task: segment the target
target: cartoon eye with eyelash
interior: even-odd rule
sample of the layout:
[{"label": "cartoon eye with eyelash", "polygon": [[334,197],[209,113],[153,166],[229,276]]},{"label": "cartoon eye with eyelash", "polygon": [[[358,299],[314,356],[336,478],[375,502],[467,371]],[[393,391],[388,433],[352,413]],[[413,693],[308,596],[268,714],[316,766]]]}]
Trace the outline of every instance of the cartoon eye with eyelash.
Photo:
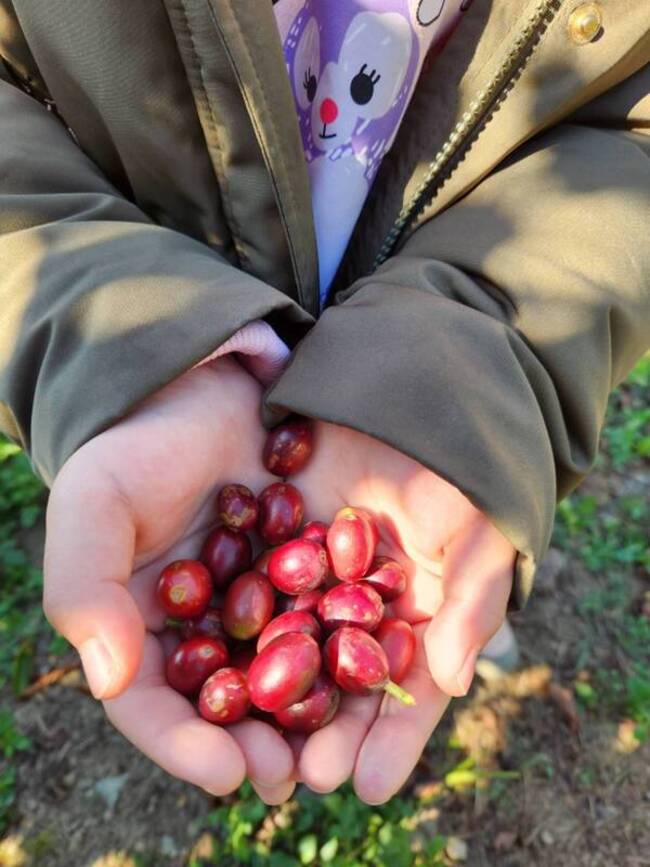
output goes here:
[{"label": "cartoon eye with eyelash", "polygon": [[303,84],[308,99],[310,103],[314,100],[317,88],[317,80],[310,67],[308,67],[305,73]]},{"label": "cartoon eye with eyelash", "polygon": [[374,68],[370,73],[366,72],[367,64],[363,64],[359,72],[352,79],[350,85],[350,94],[354,102],[359,105],[365,105],[371,100],[374,94],[374,90],[381,77]]}]

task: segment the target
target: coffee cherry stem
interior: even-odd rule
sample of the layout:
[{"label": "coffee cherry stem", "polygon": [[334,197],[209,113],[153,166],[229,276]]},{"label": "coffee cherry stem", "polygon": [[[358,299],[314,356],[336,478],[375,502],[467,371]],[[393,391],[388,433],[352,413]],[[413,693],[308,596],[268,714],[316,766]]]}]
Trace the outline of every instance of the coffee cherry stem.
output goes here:
[{"label": "coffee cherry stem", "polygon": [[179,619],[173,618],[167,618],[164,625],[168,628],[179,628],[183,626],[183,621]]},{"label": "coffee cherry stem", "polygon": [[415,706],[417,703],[414,697],[409,693],[397,684],[389,680],[384,687],[385,692],[386,692],[406,706]]}]

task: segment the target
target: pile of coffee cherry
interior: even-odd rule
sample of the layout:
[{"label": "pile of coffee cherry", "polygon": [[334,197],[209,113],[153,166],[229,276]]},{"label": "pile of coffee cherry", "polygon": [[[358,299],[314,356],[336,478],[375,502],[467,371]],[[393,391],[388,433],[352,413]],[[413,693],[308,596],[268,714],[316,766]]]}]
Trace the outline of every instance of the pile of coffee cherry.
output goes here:
[{"label": "pile of coffee cherry", "polygon": [[[265,488],[257,498],[247,486],[232,483],[219,490],[215,508],[221,523],[206,538],[198,560],[181,559],[164,567],[157,586],[158,598],[182,639],[166,662],[166,680],[178,692],[198,700],[198,711],[206,720],[221,725],[237,722],[249,713],[271,719],[280,729],[310,733],[328,724],[337,712],[342,691],[364,695],[383,690],[409,705],[415,701],[400,685],[412,663],[416,643],[411,625],[400,619],[385,617],[385,603],[396,599],[405,591],[406,575],[398,562],[376,555],[378,531],[371,515],[361,508],[347,507],[339,510],[330,526],[316,520],[303,526],[303,499],[298,489],[284,480],[299,471],[308,463],[314,443],[311,421],[297,416],[269,432],[262,457],[266,469],[284,479]],[[255,558],[249,532],[254,532],[268,547]]]}]

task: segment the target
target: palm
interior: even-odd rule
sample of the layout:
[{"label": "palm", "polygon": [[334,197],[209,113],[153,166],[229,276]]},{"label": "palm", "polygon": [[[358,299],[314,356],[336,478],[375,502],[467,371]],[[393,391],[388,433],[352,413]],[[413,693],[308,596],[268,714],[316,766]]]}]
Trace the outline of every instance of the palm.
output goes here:
[{"label": "palm", "polygon": [[366,508],[376,517],[381,539],[378,551],[401,561],[410,579],[406,593],[390,606],[392,613],[413,623],[418,643],[413,668],[402,685],[416,697],[417,708],[403,707],[389,696],[345,697],[340,713],[331,724],[298,746],[300,775],[314,790],[330,791],[352,775],[359,796],[369,802],[383,802],[399,788],[412,769],[452,695],[464,692],[456,678],[472,648],[483,644],[502,622],[510,584],[514,550],[458,490],[416,462],[378,441],[345,428],[321,423],[316,426],[316,446],[313,460],[295,482],[304,493],[309,517],[329,521],[337,509],[348,504]]},{"label": "palm", "polygon": [[[172,559],[196,555],[208,527],[214,523],[213,498],[217,489],[227,482],[241,481],[257,491],[271,480],[259,461],[264,435],[259,419],[260,387],[230,359],[193,372],[165,389],[127,419],[82,447],[62,470],[53,489],[49,505],[45,571],[45,606],[50,619],[82,652],[89,637],[99,637],[113,658],[110,681],[93,685],[113,722],[132,742],[170,772],[220,794],[237,786],[246,771],[262,788],[284,782],[291,776],[294,758],[279,734],[261,722],[250,720],[223,731],[198,718],[191,704],[165,684],[163,642],[164,613],[155,600],[155,587],[161,568]],[[93,644],[90,656],[98,654]]]}]

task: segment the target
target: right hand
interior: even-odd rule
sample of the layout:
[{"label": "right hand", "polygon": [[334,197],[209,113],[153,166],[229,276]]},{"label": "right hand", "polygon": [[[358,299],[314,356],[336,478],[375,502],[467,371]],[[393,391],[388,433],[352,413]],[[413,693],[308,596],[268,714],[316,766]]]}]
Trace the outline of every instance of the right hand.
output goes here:
[{"label": "right hand", "polygon": [[229,357],[190,371],[145,402],[128,417],[81,447],[64,465],[53,484],[48,506],[43,607],[50,622],[78,649],[93,696],[102,700],[109,719],[133,744],[170,773],[219,796],[235,790],[247,773],[260,796],[269,803],[283,801],[292,793],[293,758],[290,748],[275,730],[261,721],[245,720],[224,730],[200,719],[189,701],[165,684],[163,646],[160,640],[166,617],[154,594],[160,571],[171,560],[196,556],[203,538],[215,520],[213,496],[224,483],[240,482],[258,491],[273,480],[260,461],[265,435],[259,416],[261,389],[257,382]]}]

